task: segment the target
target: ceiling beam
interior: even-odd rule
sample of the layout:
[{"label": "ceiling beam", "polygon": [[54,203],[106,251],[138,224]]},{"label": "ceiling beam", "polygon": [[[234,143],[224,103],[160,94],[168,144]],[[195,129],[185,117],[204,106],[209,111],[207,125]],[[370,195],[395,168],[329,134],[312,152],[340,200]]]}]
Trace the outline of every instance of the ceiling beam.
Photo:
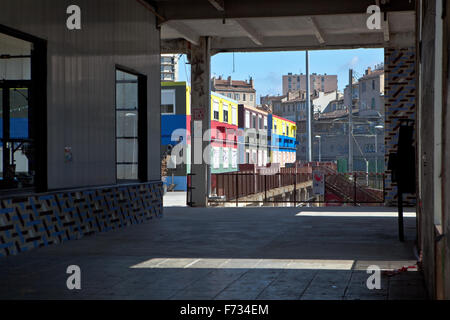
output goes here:
[{"label": "ceiling beam", "polygon": [[[300,1],[284,0],[248,0],[244,1],[240,0],[226,0],[226,11],[221,11],[216,8],[213,3],[219,4],[223,1],[217,0],[191,0],[175,1],[153,0],[157,9],[159,14],[169,20],[200,19],[224,19],[263,17],[281,17],[304,16],[348,14],[365,14],[369,5],[374,5],[374,0],[348,0],[344,1],[328,0]],[[409,11],[415,11],[415,0],[392,0],[383,6],[382,12]]]},{"label": "ceiling beam", "polygon": [[318,25],[317,21],[312,17],[306,17],[306,18],[309,22],[312,28],[317,39],[320,44],[324,44],[325,42],[324,36],[323,33]]},{"label": "ceiling beam", "polygon": [[195,45],[199,45],[199,41],[200,35],[185,24],[181,22],[177,21],[168,21],[164,23],[164,24],[172,29],[177,32],[180,36],[181,37]]},{"label": "ceiling beam", "polygon": [[261,46],[263,43],[263,36],[254,28],[247,21],[243,19],[234,19],[234,20],[242,29],[247,35],[256,45]]},{"label": "ceiling beam", "polygon": [[214,52],[257,52],[310,50],[337,49],[370,48],[382,48],[387,45],[390,47],[404,47],[413,46],[415,42],[415,36],[414,32],[396,33],[390,35],[390,40],[388,44],[384,42],[384,38],[382,32],[372,33],[346,34],[333,34],[333,36],[328,38],[325,45],[319,44],[314,36],[297,36],[275,37],[264,37],[264,46],[257,45],[247,37],[233,38],[212,38],[211,49]]},{"label": "ceiling beam", "polygon": [[208,0],[215,9],[221,12],[222,12],[226,9],[225,8],[224,0]]},{"label": "ceiling beam", "polygon": [[190,51],[190,43],[187,41],[183,39],[176,39],[174,40],[161,40],[160,46],[161,54],[188,54]]}]

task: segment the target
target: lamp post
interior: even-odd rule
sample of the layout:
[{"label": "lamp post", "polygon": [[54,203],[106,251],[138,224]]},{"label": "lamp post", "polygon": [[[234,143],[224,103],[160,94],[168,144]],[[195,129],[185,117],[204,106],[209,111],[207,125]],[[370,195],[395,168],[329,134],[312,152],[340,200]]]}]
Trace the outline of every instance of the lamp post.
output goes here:
[{"label": "lamp post", "polygon": [[319,162],[321,162],[321,137],[320,135],[316,135],[315,138],[317,138],[319,141]]},{"label": "lamp post", "polygon": [[384,126],[382,125],[376,125],[375,128],[375,152],[376,168],[376,173],[378,173],[378,142],[377,133],[377,129],[384,129]]}]

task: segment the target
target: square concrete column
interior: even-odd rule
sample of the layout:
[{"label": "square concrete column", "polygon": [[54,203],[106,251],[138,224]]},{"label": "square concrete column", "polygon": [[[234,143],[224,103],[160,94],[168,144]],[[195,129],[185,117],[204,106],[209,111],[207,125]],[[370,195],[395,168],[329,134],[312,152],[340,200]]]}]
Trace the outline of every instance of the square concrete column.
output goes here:
[{"label": "square concrete column", "polygon": [[193,206],[198,207],[207,207],[207,199],[209,192],[209,165],[211,160],[210,143],[210,121],[211,117],[210,112],[210,105],[211,101],[210,90],[210,41],[208,37],[201,37],[198,46],[192,45],[190,54],[191,72],[191,164],[191,186],[196,189],[192,189],[192,198]]}]

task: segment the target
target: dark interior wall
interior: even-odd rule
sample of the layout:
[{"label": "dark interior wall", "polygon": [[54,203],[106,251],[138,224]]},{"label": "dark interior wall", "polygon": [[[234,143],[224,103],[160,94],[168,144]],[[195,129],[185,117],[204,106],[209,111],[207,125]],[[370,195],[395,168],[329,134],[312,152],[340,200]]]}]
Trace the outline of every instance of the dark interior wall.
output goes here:
[{"label": "dark interior wall", "polygon": [[431,1],[422,1],[422,31],[421,54],[420,58],[421,66],[421,102],[419,118],[420,124],[420,134],[421,154],[419,155],[421,170],[421,192],[419,200],[421,214],[419,218],[420,230],[420,244],[423,255],[423,262],[425,278],[430,296],[434,298],[436,284],[435,281],[435,246],[434,205],[433,161],[434,161],[434,130],[434,87],[435,49],[435,0]]},{"label": "dark interior wall", "polygon": [[443,78],[444,88],[443,129],[443,193],[443,231],[446,236],[442,240],[444,243],[444,265],[443,267],[445,276],[444,281],[444,293],[446,299],[450,299],[450,235],[450,209],[450,200],[445,195],[450,194],[450,169],[448,165],[450,164],[450,40],[449,42],[450,30],[449,5],[447,2],[446,15],[444,21],[444,45],[443,43],[444,53],[443,60],[445,64],[443,70],[444,80]]},{"label": "dark interior wall", "polygon": [[[63,0],[1,0],[0,24],[37,37],[47,40],[47,64],[48,182],[49,189],[80,187],[112,184],[116,183],[115,154],[116,145],[115,136],[115,66],[120,65],[147,76],[147,98],[148,150],[160,150],[160,36],[153,14],[135,0],[79,0],[75,2],[81,9],[82,30],[68,30],[66,26],[66,8],[74,2]],[[148,180],[160,180],[159,153],[148,152]],[[64,150],[66,146],[72,148],[73,162],[64,162]]]}]

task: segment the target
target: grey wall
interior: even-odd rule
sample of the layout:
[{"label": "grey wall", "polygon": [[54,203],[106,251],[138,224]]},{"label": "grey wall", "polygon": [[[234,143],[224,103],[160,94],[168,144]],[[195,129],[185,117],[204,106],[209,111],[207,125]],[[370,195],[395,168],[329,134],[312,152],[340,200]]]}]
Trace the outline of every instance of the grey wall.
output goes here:
[{"label": "grey wall", "polygon": [[433,114],[434,104],[434,70],[435,40],[434,36],[435,32],[435,1],[423,1],[422,24],[422,54],[420,58],[422,71],[421,90],[421,104],[419,114],[419,119],[421,127],[420,133],[421,153],[419,157],[421,160],[421,181],[422,187],[419,202],[423,204],[420,208],[419,222],[420,226],[420,244],[423,251],[423,257],[424,271],[428,289],[428,293],[433,297],[435,293],[435,273],[434,212],[434,194],[433,171],[433,162],[434,144],[429,142],[434,141],[434,118]]},{"label": "grey wall", "polygon": [[[74,1],[58,0],[1,0],[0,24],[16,29],[48,41],[47,111],[48,119],[48,184],[50,189],[112,184],[116,183],[115,154],[115,64],[121,65],[148,76],[148,150],[160,150],[160,36],[156,26],[154,15],[136,0],[77,0],[76,4],[81,7],[82,19],[82,30],[71,31],[66,28],[66,9]],[[158,152],[148,152],[148,180],[160,180],[160,161]],[[73,163],[64,163],[64,146],[72,147],[73,155]]]},{"label": "grey wall", "polygon": [[[443,60],[445,65],[444,72],[444,92],[443,102],[444,100],[443,109],[443,179],[443,232],[446,236],[441,240],[444,247],[443,252],[444,258],[445,260],[443,269],[444,275],[444,284],[445,288],[444,293],[446,299],[450,299],[450,235],[450,209],[450,202],[447,195],[449,194],[450,186],[450,171],[449,167],[450,159],[450,149],[449,145],[450,139],[450,61],[450,43],[449,39],[450,33],[450,18],[447,12],[444,23],[444,51]],[[447,2],[447,10],[449,8]]]}]

